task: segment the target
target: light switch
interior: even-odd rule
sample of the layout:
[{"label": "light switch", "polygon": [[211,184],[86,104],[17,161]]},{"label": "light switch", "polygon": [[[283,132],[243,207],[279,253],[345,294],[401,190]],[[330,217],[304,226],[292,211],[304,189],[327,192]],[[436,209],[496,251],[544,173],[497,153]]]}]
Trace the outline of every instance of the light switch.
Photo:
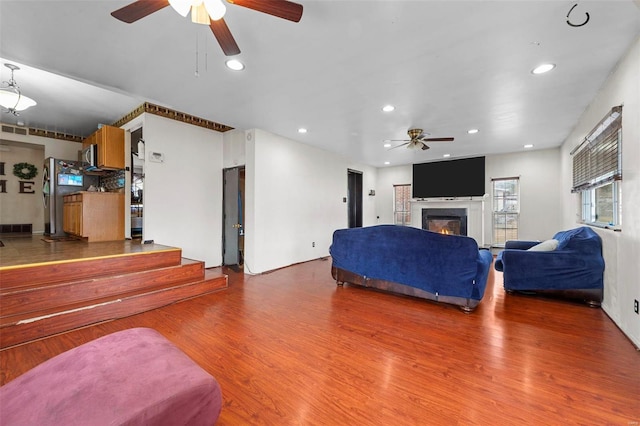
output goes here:
[{"label": "light switch", "polygon": [[160,163],[164,162],[164,154],[159,152],[150,152],[149,155],[149,161],[153,162],[157,162]]}]

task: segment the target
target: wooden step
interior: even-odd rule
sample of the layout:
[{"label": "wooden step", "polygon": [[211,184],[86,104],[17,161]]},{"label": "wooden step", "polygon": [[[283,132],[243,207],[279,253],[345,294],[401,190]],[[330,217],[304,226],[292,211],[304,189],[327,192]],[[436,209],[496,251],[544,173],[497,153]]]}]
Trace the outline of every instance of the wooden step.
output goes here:
[{"label": "wooden step", "polygon": [[110,276],[180,265],[182,260],[181,249],[177,248],[169,248],[148,252],[129,253],[106,256],[72,259],[61,261],[36,263],[4,267],[0,269],[0,288],[6,290],[42,284],[62,283],[106,276]]},{"label": "wooden step", "polygon": [[21,314],[48,310],[56,307],[74,304],[145,289],[150,290],[174,285],[182,283],[191,283],[204,279],[204,263],[183,258],[179,266],[171,266],[110,276],[104,276],[67,282],[39,283],[0,289],[0,318]]},{"label": "wooden step", "polygon": [[125,317],[226,288],[229,285],[225,274],[208,271],[200,281],[179,284],[160,288],[139,290],[105,298],[93,300],[89,303],[77,303],[59,307],[55,309],[10,316],[2,319],[0,325],[0,350],[23,343],[100,322]]}]

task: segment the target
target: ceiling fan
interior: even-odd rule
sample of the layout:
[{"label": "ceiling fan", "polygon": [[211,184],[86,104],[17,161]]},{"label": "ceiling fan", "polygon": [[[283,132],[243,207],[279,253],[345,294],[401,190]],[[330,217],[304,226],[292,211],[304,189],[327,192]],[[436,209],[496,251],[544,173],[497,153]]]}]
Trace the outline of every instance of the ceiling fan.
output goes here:
[{"label": "ceiling fan", "polygon": [[407,132],[410,138],[409,140],[391,140],[388,142],[405,142],[390,149],[394,149],[399,147],[406,146],[411,149],[418,149],[426,150],[430,148],[425,142],[449,142],[454,140],[454,137],[432,138],[428,138],[429,133],[424,133],[422,129],[409,129]]},{"label": "ceiling fan", "polygon": [[[170,5],[180,14],[184,17],[191,11],[191,18],[193,22],[209,25],[214,35],[226,56],[231,56],[239,54],[240,50],[223,18],[226,8],[223,0],[137,0],[130,4],[112,12],[112,16],[126,23],[132,23]],[[303,5],[286,0],[226,0],[226,2],[264,13],[294,22],[299,22],[302,16]]]}]

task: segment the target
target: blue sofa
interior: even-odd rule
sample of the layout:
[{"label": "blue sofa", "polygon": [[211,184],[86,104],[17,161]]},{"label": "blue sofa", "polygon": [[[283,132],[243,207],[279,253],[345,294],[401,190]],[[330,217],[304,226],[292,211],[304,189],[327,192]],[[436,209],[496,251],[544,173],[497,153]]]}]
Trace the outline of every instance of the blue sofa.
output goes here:
[{"label": "blue sofa", "polygon": [[600,236],[590,228],[584,226],[556,233],[553,238],[544,242],[515,240],[506,242],[504,250],[498,253],[494,266],[497,271],[503,272],[504,287],[507,292],[522,292],[558,296],[581,300],[593,307],[600,306],[603,296],[603,275],[605,267]]},{"label": "blue sofa", "polygon": [[332,259],[332,276],[341,285],[345,282],[456,305],[466,312],[470,312],[477,307],[484,294],[493,257],[488,250],[480,250],[475,240],[466,236],[446,235],[411,227],[392,225],[377,225],[362,228],[339,229],[334,232],[330,252]]}]

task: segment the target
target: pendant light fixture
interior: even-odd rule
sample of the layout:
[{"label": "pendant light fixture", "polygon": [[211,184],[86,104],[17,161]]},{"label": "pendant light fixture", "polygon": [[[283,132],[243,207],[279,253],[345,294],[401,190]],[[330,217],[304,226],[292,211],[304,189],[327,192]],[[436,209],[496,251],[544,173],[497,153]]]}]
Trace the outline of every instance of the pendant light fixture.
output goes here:
[{"label": "pendant light fixture", "polygon": [[4,65],[11,70],[11,79],[2,83],[2,87],[0,89],[0,105],[5,108],[7,112],[17,116],[19,112],[37,104],[34,100],[22,94],[18,85],[14,79],[14,71],[21,69],[13,64],[5,63]]}]

